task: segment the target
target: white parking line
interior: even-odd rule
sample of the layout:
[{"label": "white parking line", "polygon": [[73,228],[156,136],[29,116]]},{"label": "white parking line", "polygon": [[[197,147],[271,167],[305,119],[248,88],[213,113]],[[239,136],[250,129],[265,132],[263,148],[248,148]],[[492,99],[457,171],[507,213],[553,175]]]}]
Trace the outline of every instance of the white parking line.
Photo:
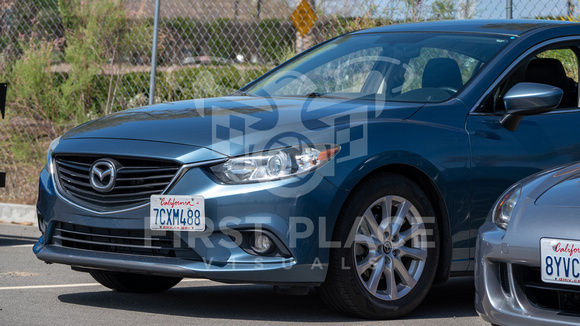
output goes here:
[{"label": "white parking line", "polygon": [[22,247],[22,248],[26,247],[30,247],[30,248],[34,246],[34,244],[25,244],[23,245],[16,245],[8,246],[6,247],[13,248],[18,248]]},{"label": "white parking line", "polygon": [[20,286],[4,287],[0,287],[0,290],[8,290],[29,289],[38,289],[53,288],[57,288],[78,287],[84,287],[100,285],[99,283],[86,283],[82,284],[70,284],[50,285],[46,285],[24,286]]},{"label": "white parking line", "polygon": [[[22,286],[0,287],[0,290],[10,290],[31,289],[37,289],[58,288],[81,287],[97,286],[102,284],[96,283],[82,283],[80,284],[68,284],[48,285],[44,285]],[[213,282],[206,279],[184,279],[179,283],[190,282],[197,282],[202,281]]]}]

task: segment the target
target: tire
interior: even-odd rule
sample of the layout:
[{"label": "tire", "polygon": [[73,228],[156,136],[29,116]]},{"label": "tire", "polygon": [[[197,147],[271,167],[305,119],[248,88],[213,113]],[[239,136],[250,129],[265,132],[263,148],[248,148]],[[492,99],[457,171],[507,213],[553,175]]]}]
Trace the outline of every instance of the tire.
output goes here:
[{"label": "tire", "polygon": [[104,271],[94,271],[89,273],[95,280],[104,286],[119,292],[142,293],[157,293],[165,291],[171,288],[181,281],[182,278],[166,277],[150,275],[128,273]]},{"label": "tire", "polygon": [[410,180],[397,174],[381,173],[363,181],[355,188],[342,209],[333,233],[333,241],[340,241],[340,248],[331,248],[328,275],[320,290],[324,301],[336,311],[352,316],[370,319],[391,319],[400,317],[414,310],[422,301],[428,293],[436,273],[439,255],[438,240],[438,230],[433,208],[424,192]]}]

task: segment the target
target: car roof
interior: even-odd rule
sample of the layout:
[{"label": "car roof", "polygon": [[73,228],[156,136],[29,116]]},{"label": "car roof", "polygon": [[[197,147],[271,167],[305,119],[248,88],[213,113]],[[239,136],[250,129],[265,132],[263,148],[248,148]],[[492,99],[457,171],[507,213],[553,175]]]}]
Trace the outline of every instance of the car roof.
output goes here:
[{"label": "car roof", "polygon": [[553,28],[564,25],[580,25],[574,22],[550,20],[526,20],[520,19],[516,20],[500,19],[493,20],[483,19],[475,19],[471,20],[460,20],[438,21],[398,24],[374,28],[355,32],[355,34],[364,33],[404,32],[454,32],[473,33],[500,34],[514,36],[518,36],[534,30]]}]

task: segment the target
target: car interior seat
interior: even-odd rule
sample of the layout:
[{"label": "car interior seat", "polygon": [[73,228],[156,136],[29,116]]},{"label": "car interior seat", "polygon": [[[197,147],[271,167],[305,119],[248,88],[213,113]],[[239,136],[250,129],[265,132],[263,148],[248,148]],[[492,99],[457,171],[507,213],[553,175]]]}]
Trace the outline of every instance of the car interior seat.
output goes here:
[{"label": "car interior seat", "polygon": [[568,78],[562,64],[558,59],[550,58],[537,58],[530,61],[527,68],[525,76],[525,81],[528,82],[545,84],[557,87],[563,90],[563,97],[559,106],[560,108],[573,107],[577,107],[577,100],[573,94],[576,93],[572,88],[570,84],[575,84],[574,81]]},{"label": "car interior seat", "polygon": [[450,89],[456,91],[463,87],[463,83],[459,67],[456,61],[450,58],[432,58],[427,63],[424,69],[422,80],[422,87],[425,88],[429,87],[434,88]]}]

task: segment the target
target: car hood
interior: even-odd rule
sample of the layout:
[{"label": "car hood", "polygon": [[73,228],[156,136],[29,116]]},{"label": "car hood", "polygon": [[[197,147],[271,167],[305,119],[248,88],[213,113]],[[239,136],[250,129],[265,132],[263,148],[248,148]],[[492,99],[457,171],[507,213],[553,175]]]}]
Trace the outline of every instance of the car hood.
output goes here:
[{"label": "car hood", "polygon": [[580,209],[580,203],[578,199],[580,196],[580,163],[575,163],[554,170],[549,173],[544,174],[540,180],[542,181],[541,186],[537,186],[537,191],[538,197],[535,203],[538,206],[545,206]]},{"label": "car hood", "polygon": [[220,154],[234,156],[271,148],[288,146],[303,142],[321,143],[325,142],[336,143],[336,132],[340,130],[369,122],[394,119],[398,120],[407,118],[419,109],[422,105],[406,103],[391,103],[346,99],[306,98],[266,98],[250,96],[229,96],[220,98],[192,100],[161,104],[123,111],[80,125],[64,135],[61,140],[102,139],[136,140],[204,147]]}]

